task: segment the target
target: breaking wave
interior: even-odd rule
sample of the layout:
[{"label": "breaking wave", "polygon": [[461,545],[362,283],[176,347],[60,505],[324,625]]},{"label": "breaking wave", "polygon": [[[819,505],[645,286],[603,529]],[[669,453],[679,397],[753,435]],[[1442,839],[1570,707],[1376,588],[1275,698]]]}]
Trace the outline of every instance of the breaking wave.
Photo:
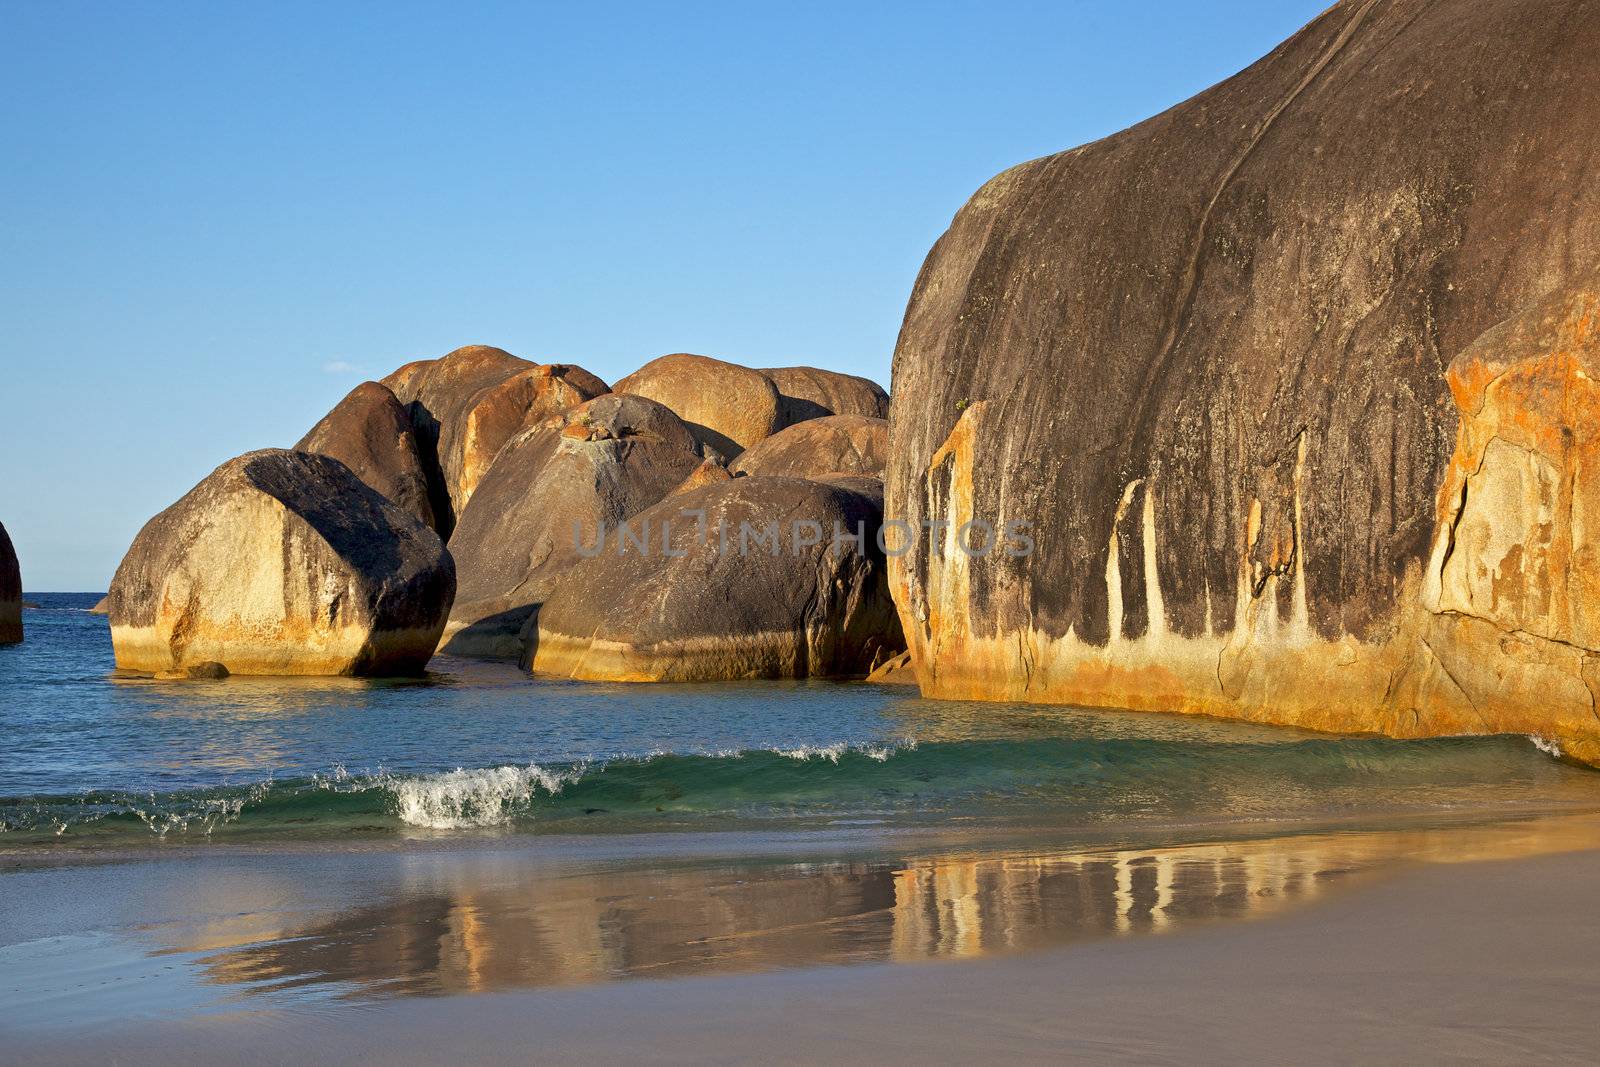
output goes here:
[{"label": "breaking wave", "polygon": [[457,770],[414,778],[391,778],[384,784],[395,799],[397,818],[408,825],[436,829],[454,829],[500,825],[511,822],[516,816],[531,814],[532,803],[540,793],[555,797],[566,784],[582,778],[582,768],[564,773],[549,773],[536,766],[520,768],[507,766],[480,770]]},{"label": "breaking wave", "polygon": [[509,830],[543,832],[647,832],[653,830],[906,823],[935,819],[1080,826],[1176,819],[1259,820],[1415,809],[1434,810],[1523,804],[1560,795],[1565,776],[1591,776],[1548,758],[1554,746],[1537,738],[1502,737],[1408,740],[1315,738],[1288,743],[1206,742],[1123,738],[1059,738],[835,744],[710,753],[659,753],[564,763],[531,763],[407,773],[334,769],[327,774],[164,793],[104,790],[65,795],[0,798],[0,847],[50,841],[208,840],[223,837]]}]

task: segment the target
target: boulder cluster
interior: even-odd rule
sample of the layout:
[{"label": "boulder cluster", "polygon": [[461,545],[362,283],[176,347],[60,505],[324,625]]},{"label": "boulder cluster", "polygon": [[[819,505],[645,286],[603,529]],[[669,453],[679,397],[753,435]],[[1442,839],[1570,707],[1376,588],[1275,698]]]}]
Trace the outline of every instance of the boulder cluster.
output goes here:
[{"label": "boulder cluster", "polygon": [[[531,364],[494,348],[468,347],[358,387],[291,452],[252,453],[225,466],[141,533],[110,597],[120,663],[150,670],[418,670],[433,651],[517,659],[534,670],[595,680],[914,675],[924,696],[1155,709],[1396,736],[1507,732],[1538,734],[1581,762],[1600,758],[1600,191],[1599,21],[1584,5],[1473,0],[1340,0],[1257,64],[1190,100],[1112,137],[1010,168],[977,190],[930,252],[911,295],[894,360],[894,403],[871,381],[809,368],[752,369],[685,353],[661,357],[610,387],[576,366]],[[957,531],[1030,527],[1025,551],[963,552]],[[885,559],[877,531],[909,532]]]},{"label": "boulder cluster", "polygon": [[864,676],[904,651],[879,540],[887,451],[887,394],[866,379],[809,368],[757,370],[689,353],[663,356],[612,386],[577,365],[531,363],[497,348],[471,345],[358,385],[290,450],[263,450],[232,459],[143,528],[118,571],[106,603],[119,668],[170,677],[264,674],[394,675],[420,672],[435,653],[516,661],[534,672],[597,680],[702,680]]}]

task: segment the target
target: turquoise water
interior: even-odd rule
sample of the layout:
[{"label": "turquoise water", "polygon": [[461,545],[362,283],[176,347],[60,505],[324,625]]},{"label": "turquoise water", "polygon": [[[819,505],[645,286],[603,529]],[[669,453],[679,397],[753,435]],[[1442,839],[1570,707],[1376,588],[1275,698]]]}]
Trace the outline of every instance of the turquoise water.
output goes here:
[{"label": "turquoise water", "polygon": [[619,686],[532,680],[508,667],[439,660],[428,679],[404,682],[244,679],[175,683],[115,679],[106,620],[86,612],[99,594],[30,594],[41,606],[26,613],[27,641],[0,655],[0,849],[80,844],[515,834],[576,834],[930,827],[1112,834],[1156,827],[1272,824],[1506,811],[1527,812],[1600,808],[1600,775],[1561,764],[1523,736],[1419,741],[1341,738],[1183,717],[1008,705],[926,701],[901,688],[819,683],[704,686]]}]

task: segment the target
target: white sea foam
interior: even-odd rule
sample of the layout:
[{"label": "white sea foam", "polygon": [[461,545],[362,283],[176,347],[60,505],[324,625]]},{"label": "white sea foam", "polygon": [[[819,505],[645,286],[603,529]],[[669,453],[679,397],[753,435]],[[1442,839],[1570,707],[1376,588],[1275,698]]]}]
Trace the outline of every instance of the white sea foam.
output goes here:
[{"label": "white sea foam", "polygon": [[787,758],[799,761],[805,761],[813,759],[822,759],[830,762],[837,763],[840,757],[848,750],[848,746],[842,742],[825,746],[815,746],[805,745],[792,749],[775,749],[776,754]]},{"label": "white sea foam", "polygon": [[1560,758],[1564,755],[1558,742],[1538,735],[1529,735],[1529,739],[1537,749],[1554,758]]},{"label": "white sea foam", "polygon": [[791,759],[802,761],[813,759],[823,759],[837,764],[842,755],[853,752],[879,762],[886,761],[902,748],[913,749],[917,746],[914,741],[900,743],[872,744],[852,744],[840,742],[824,746],[803,745],[792,749],[774,749],[775,754]]},{"label": "white sea foam", "polygon": [[493,826],[507,823],[526,810],[539,791],[555,796],[567,784],[578,779],[585,769],[581,766],[564,773],[550,773],[535,765],[524,767],[507,766],[479,769],[462,769],[414,778],[387,777],[383,783],[396,799],[398,817],[406,824],[434,829],[456,829]]},{"label": "white sea foam", "polygon": [[[251,785],[243,795],[198,798],[185,806],[163,809],[154,795],[148,797],[149,809],[130,803],[127,810],[141,820],[148,829],[162,839],[172,833],[187,834],[192,831],[209,836],[217,827],[238,821],[248,805],[259,803],[271,792],[273,781],[268,779]],[[78,824],[100,820],[107,812],[97,812],[74,820]],[[68,822],[58,824],[56,833],[59,837],[70,827]]]}]

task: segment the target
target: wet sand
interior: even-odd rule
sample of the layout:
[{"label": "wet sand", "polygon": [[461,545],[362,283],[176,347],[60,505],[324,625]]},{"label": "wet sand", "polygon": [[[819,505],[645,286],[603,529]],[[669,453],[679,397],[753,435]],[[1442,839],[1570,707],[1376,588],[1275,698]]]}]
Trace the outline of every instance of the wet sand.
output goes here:
[{"label": "wet sand", "polygon": [[[1600,883],[1600,824],[1581,817],[1465,829],[1322,835],[1117,852],[928,856],[873,862],[552,867],[519,851],[386,856],[226,856],[6,873],[0,891],[34,917],[30,927],[8,920],[0,1061],[9,1062],[374,1062],[810,1062],[946,1062],[983,1057],[1149,1062],[1248,1061],[1591,1062],[1600,1027],[1600,923],[1593,918],[1593,888]],[[44,915],[49,900],[80,902]]]}]

